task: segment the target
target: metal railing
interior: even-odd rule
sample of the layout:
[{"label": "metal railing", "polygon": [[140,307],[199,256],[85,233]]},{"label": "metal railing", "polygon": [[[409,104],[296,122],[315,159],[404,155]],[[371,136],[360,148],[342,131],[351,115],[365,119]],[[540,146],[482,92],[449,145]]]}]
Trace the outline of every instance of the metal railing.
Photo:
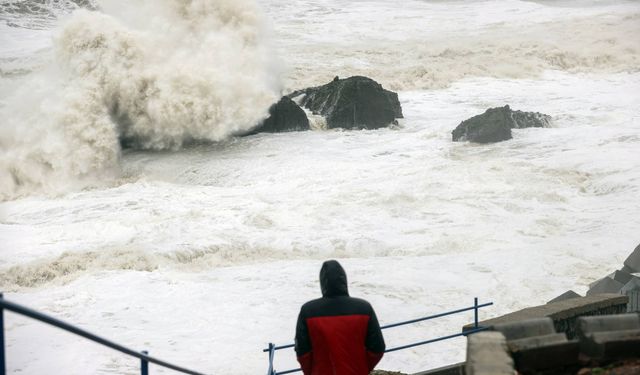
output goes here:
[{"label": "metal railing", "polygon": [[[474,325],[472,329],[460,333],[444,336],[415,343],[400,346],[385,350],[385,353],[397,351],[423,345],[467,335],[488,329],[479,326],[478,315],[478,309],[493,305],[493,302],[478,304],[478,298],[475,297],[473,306],[433,315],[392,324],[382,326],[381,329],[387,329],[420,322],[472,310],[474,311]],[[284,349],[293,348],[295,344],[290,344],[278,346],[270,342],[267,349],[263,349],[263,352],[268,352],[268,358],[269,362],[267,375],[283,375],[301,371],[301,368],[294,369],[278,372],[274,369],[274,363],[275,351]]]},{"label": "metal railing", "polygon": [[97,343],[141,360],[141,375],[148,375],[149,362],[163,367],[174,370],[181,373],[193,375],[204,375],[203,373],[187,369],[183,367],[149,356],[147,351],[138,352],[134,350],[99,336],[60,320],[31,309],[4,299],[2,293],[0,293],[0,374],[6,375],[6,362],[4,332],[4,310],[10,311],[42,322],[59,328]]}]

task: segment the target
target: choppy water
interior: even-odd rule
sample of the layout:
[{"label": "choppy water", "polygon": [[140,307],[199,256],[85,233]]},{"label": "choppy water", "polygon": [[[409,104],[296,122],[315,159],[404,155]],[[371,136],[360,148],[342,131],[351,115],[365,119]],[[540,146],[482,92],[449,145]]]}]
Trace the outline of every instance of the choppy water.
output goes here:
[{"label": "choppy water", "polygon": [[[96,2],[4,1],[0,8],[0,112],[0,195],[0,286],[11,299],[35,306],[121,342],[212,373],[248,374],[266,370],[262,348],[267,341],[291,342],[298,306],[319,293],[316,278],[322,259],[340,258],[349,274],[352,294],[370,299],[384,324],[470,304],[474,296],[497,303],[484,317],[547,301],[568,289],[584,292],[587,283],[618,267],[638,242],[640,198],[640,39],[640,5],[634,2],[424,1],[315,1],[293,2],[149,1],[132,4],[113,0]],[[398,91],[405,116],[399,127],[372,131],[317,131],[234,138],[229,136],[265,115],[270,100],[282,92],[354,74],[365,74]],[[39,324],[8,315],[8,352],[10,373],[46,373],[53,367],[64,373],[136,373],[136,362]],[[553,115],[552,128],[515,130],[513,140],[488,146],[450,142],[450,131],[463,119],[502,104]],[[412,372],[464,359],[464,340],[389,354],[378,367]],[[458,331],[471,317],[458,317],[386,334],[388,346]],[[139,151],[121,151],[116,137],[124,132],[138,140]],[[280,370],[296,365],[291,353],[278,360]],[[195,140],[216,142],[186,146]]]}]

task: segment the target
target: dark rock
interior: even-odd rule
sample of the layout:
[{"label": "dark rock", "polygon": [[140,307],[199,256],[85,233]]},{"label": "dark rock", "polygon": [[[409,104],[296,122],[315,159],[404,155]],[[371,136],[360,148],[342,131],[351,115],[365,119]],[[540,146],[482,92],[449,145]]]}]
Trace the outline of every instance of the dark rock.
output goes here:
[{"label": "dark rock", "polygon": [[269,109],[270,116],[260,125],[247,134],[248,135],[265,132],[273,133],[278,132],[301,131],[310,130],[309,121],[303,109],[298,106],[295,102],[285,95],[275,104]]},{"label": "dark rock", "polygon": [[370,78],[359,76],[341,79],[336,77],[328,84],[297,91],[288,96],[292,98],[300,97],[300,104],[317,115],[321,115],[326,118],[327,128],[362,129],[377,129],[397,123],[396,119],[403,117],[397,93],[386,90],[378,83]]},{"label": "dark rock", "polygon": [[[551,120],[551,116],[537,112],[525,112],[517,110],[511,113],[512,117],[515,122],[514,128],[520,129],[524,128],[537,127],[549,127]],[[510,106],[506,106],[507,108]]]},{"label": "dark rock", "polygon": [[545,127],[549,125],[551,117],[547,115],[535,112],[514,111],[507,105],[503,107],[491,108],[481,114],[468,119],[459,124],[452,132],[452,141],[468,141],[480,143],[486,143],[497,142],[510,139],[512,138],[511,129],[515,128],[540,127]]}]

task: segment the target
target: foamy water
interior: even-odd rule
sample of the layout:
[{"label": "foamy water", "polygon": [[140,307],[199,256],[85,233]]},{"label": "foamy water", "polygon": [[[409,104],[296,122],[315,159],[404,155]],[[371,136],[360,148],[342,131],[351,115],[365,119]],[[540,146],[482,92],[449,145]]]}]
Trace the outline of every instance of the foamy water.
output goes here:
[{"label": "foamy water", "polygon": [[[266,371],[265,343],[291,343],[299,305],[319,294],[317,274],[324,258],[339,258],[348,272],[352,294],[371,300],[383,324],[469,305],[475,296],[496,302],[480,316],[489,317],[546,301],[569,289],[584,293],[588,283],[617,268],[638,242],[640,177],[640,67],[638,62],[640,7],[635,3],[487,1],[481,2],[273,2],[247,5],[213,45],[229,45],[229,50],[195,46],[207,38],[209,26],[239,11],[231,2],[147,2],[134,6],[113,1],[100,3],[100,15],[83,10],[70,15],[74,2],[46,17],[3,9],[9,45],[2,44],[1,110],[8,121],[0,126],[0,173],[14,183],[3,186],[0,208],[0,285],[7,297],[53,314],[122,343],[209,373],[251,374]],[[233,138],[228,136],[266,113],[260,101],[284,88],[298,88],[353,74],[366,74],[399,91],[405,117],[397,128],[368,131],[315,131]],[[8,368],[10,373],[137,373],[137,361],[12,314],[7,314]],[[500,105],[553,115],[552,128],[515,130],[513,140],[487,146],[450,142],[450,131],[463,119]],[[463,339],[388,354],[378,367],[408,373],[464,360]],[[463,316],[384,333],[389,347],[458,331],[472,316]],[[179,16],[179,25],[168,26],[166,10],[184,3],[206,11],[204,19]],[[122,114],[141,114],[126,127],[111,115],[88,124],[113,109],[113,94],[128,103]],[[165,59],[156,60],[146,47],[171,49],[185,34],[195,38],[178,52],[158,51]],[[139,130],[133,137],[141,150],[120,151],[117,135]],[[236,51],[234,42],[248,33],[263,38],[253,49]],[[136,85],[146,80],[157,87],[156,96],[137,96]],[[296,366],[292,352],[276,356],[279,370]],[[204,107],[181,115],[179,104],[191,101]],[[104,37],[107,46],[98,50],[79,48]],[[177,31],[184,31],[162,45],[160,36]],[[180,147],[192,139],[218,142]]]}]

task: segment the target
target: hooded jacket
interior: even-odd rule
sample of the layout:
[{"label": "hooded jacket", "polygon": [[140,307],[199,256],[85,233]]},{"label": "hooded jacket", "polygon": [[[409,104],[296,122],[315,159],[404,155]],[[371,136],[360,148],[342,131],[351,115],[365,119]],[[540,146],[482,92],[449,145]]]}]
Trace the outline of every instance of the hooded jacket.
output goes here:
[{"label": "hooded jacket", "polygon": [[302,306],[298,317],[296,329],[295,350],[304,375],[367,375],[382,358],[385,348],[384,339],[375,313],[372,307],[367,301],[349,296],[345,271],[337,261],[331,260],[323,263],[320,273],[320,284],[323,297],[308,302]]}]

